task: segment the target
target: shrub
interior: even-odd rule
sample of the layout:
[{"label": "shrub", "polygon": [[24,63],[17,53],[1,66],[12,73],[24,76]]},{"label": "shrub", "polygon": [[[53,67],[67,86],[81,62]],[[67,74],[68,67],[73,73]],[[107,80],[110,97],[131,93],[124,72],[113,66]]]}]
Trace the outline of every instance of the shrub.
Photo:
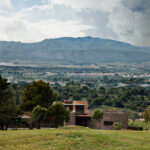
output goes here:
[{"label": "shrub", "polygon": [[113,124],[113,128],[116,130],[121,130],[122,128],[122,123],[118,122],[116,122]]},{"label": "shrub", "polygon": [[58,125],[62,125],[64,121],[67,122],[69,122],[70,118],[70,111],[65,108],[63,103],[59,102],[57,102],[55,103],[50,106],[49,105],[48,111],[48,115],[52,117],[53,117],[53,118],[54,125],[57,129]]},{"label": "shrub", "polygon": [[150,122],[150,106],[148,106],[145,111],[144,114],[145,122],[148,123]]},{"label": "shrub", "polygon": [[96,122],[101,122],[101,121],[103,117],[104,113],[100,108],[99,110],[98,108],[94,110],[92,114],[92,119],[98,121]]},{"label": "shrub", "polygon": [[150,126],[150,124],[145,122],[146,121],[141,121],[135,120],[137,121],[129,120],[128,124],[128,128],[131,129],[140,129],[141,128],[143,130],[148,130]]},{"label": "shrub", "polygon": [[41,122],[45,120],[47,115],[47,109],[43,107],[42,107],[39,105],[37,105],[37,106],[33,108],[32,115],[31,114],[33,122],[37,122],[37,127],[39,130]]}]

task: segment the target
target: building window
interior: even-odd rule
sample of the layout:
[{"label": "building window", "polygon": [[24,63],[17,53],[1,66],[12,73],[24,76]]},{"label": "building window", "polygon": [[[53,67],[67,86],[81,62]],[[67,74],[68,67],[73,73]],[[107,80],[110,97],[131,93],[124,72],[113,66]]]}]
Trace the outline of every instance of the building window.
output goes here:
[{"label": "building window", "polygon": [[104,121],[104,125],[107,126],[113,125],[113,122],[111,121]]},{"label": "building window", "polygon": [[84,113],[84,106],[82,105],[76,105],[76,112]]}]

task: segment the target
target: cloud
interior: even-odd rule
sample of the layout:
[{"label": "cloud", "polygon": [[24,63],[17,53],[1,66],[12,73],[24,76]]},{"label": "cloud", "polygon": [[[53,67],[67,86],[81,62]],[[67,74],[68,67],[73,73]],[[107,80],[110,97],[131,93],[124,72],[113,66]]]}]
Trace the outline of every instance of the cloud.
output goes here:
[{"label": "cloud", "polygon": [[108,0],[52,0],[51,2],[55,4],[55,3],[59,4],[63,4],[72,6],[73,8],[82,9],[88,8],[94,10],[100,10],[106,12],[111,12],[116,5],[122,1],[120,0],[110,0],[112,1]]},{"label": "cloud", "polygon": [[27,33],[23,40],[26,42],[35,42],[40,41],[46,38],[50,38],[65,37],[76,37],[80,36],[81,37],[86,36],[82,30],[88,29],[92,28],[90,26],[82,25],[79,23],[75,21],[58,21],[50,19],[51,20],[40,21],[42,22],[36,23],[29,23],[27,24],[28,30],[28,35]]},{"label": "cloud", "polygon": [[[78,24],[79,24],[85,27],[85,28],[80,31],[83,35],[87,36],[87,35],[105,38],[112,38],[112,36],[116,36],[108,29],[106,25],[107,21],[108,21],[107,14],[102,12],[89,9],[76,9],[72,7],[69,5],[54,3],[50,3],[49,5],[45,5],[39,6],[36,5],[32,7],[19,11],[16,15],[19,18],[27,20],[30,22],[34,23],[38,23],[38,22],[51,19],[54,20],[63,22],[68,21],[78,22]],[[75,34],[71,36],[80,36],[81,34],[77,35],[78,31],[77,33],[73,33]],[[86,28],[87,26],[90,28]],[[73,29],[76,30],[78,29]],[[58,34],[60,33],[55,33]],[[65,32],[64,35],[66,34]]]},{"label": "cloud", "polygon": [[70,7],[62,4],[62,5],[55,4],[53,5],[46,5],[38,6],[36,5],[32,7],[25,9],[24,9],[20,11],[16,14],[17,17],[25,19],[31,22],[38,22],[42,20],[46,20],[51,19],[62,21],[74,20],[78,20],[78,13],[80,13]]},{"label": "cloud", "polygon": [[65,36],[71,36],[75,37],[80,36],[91,36],[103,38],[108,38],[122,41],[131,43],[137,45],[146,46],[150,46],[150,32],[149,28],[150,24],[150,1],[148,0],[89,0],[38,0],[34,1],[26,0],[22,1],[18,0],[0,0],[3,3],[0,3],[0,40],[16,40],[26,42],[34,42],[42,40],[46,38],[60,37]]},{"label": "cloud", "polygon": [[15,40],[15,41],[18,40],[18,41],[22,40],[24,34],[26,34],[27,30],[25,23],[25,22],[19,19],[10,17],[0,17],[0,40],[12,41]]},{"label": "cloud", "polygon": [[11,2],[11,0],[0,0],[0,8],[2,9],[3,8],[7,8],[5,7],[10,8],[12,7]]},{"label": "cloud", "polygon": [[0,0],[0,16],[3,15],[8,15],[8,12],[10,12],[12,8],[11,0]]},{"label": "cloud", "polygon": [[[43,1],[43,5],[34,5],[31,7],[22,9],[16,13],[12,14],[8,16],[4,15],[0,15],[0,40],[12,41],[33,42],[37,42],[46,38],[67,37],[65,36],[71,37],[86,36],[86,35],[83,31],[83,30],[87,30],[93,28],[89,25],[82,23],[79,22],[76,16],[76,12],[70,7],[63,5],[59,5],[55,4],[53,5],[45,4]],[[61,14],[60,12],[61,9]]]},{"label": "cloud", "polygon": [[23,9],[31,7],[35,5],[38,5],[39,6],[45,3],[43,0],[43,2],[40,0],[11,0],[12,5],[15,12],[19,11]]},{"label": "cloud", "polygon": [[42,40],[46,38],[50,38],[63,37],[67,36],[70,37],[85,36],[84,32],[82,32],[82,30],[91,28],[90,26],[82,25],[81,26],[78,22],[72,21],[64,21],[66,22],[53,20],[52,19],[48,20],[41,21],[37,23],[32,23],[22,19],[14,18],[8,18],[10,17],[4,18],[0,17],[1,22],[0,23],[0,40],[10,41],[14,41],[33,42],[37,42]]},{"label": "cloud", "polygon": [[150,32],[149,28],[150,24],[150,16],[149,18],[150,12],[150,8],[146,6],[150,6],[149,4],[150,1],[146,0],[138,0],[140,1],[132,0],[127,0],[125,3],[125,1],[111,13],[110,13],[108,17],[108,21],[107,25],[117,36],[119,40],[127,42],[131,42],[132,44],[144,46],[150,46]]}]

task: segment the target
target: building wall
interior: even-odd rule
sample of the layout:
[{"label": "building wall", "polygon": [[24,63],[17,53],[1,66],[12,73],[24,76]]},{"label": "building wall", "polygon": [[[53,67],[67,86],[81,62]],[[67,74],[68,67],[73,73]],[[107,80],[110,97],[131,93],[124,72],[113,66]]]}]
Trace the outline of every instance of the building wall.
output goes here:
[{"label": "building wall", "polygon": [[[88,118],[87,121],[87,125],[89,128],[98,129],[109,130],[113,129],[113,124],[111,125],[104,125],[104,122],[107,121],[114,122],[112,123],[118,122],[122,123],[123,127],[123,129],[127,129],[128,125],[128,115],[124,113],[121,111],[115,111],[111,110],[113,111],[104,111],[104,115],[102,121],[100,123],[96,121],[92,120],[92,118]],[[72,112],[71,114],[70,112],[70,122],[67,124],[65,125],[76,125],[76,113]]]},{"label": "building wall", "polygon": [[69,123],[65,123],[65,125],[75,125],[75,112],[71,112],[70,115],[70,119]]},{"label": "building wall", "polygon": [[91,117],[88,121],[88,127],[94,129],[102,129],[100,127],[100,123],[96,122],[98,121],[92,120],[92,119]]},{"label": "building wall", "polygon": [[104,130],[111,129],[113,129],[113,125],[104,125],[105,120],[106,121],[110,121],[114,123],[117,122],[118,122],[122,123],[123,129],[127,129],[128,125],[128,115],[127,114],[120,111],[106,111],[104,114],[103,120],[102,121],[100,125],[100,128]]},{"label": "building wall", "polygon": [[[113,123],[118,122],[122,123],[123,129],[126,129],[128,126],[128,115],[123,112],[119,110],[104,110],[104,115],[102,120],[101,123],[99,123],[96,121],[92,120],[92,118],[90,116],[92,115],[92,111],[90,110],[88,110],[88,105],[87,101],[64,101],[66,107],[68,107],[67,104],[72,104],[73,110],[70,114],[70,119],[69,123],[65,123],[65,125],[76,125],[78,121],[82,123],[83,126],[85,120],[86,122],[86,126],[87,126],[94,129],[102,129],[104,130],[113,129]],[[76,106],[78,105],[83,105],[84,112],[77,112],[76,110]],[[86,119],[84,118],[77,119],[77,121],[76,123],[76,118],[77,116],[75,115],[88,115],[83,117],[86,117]],[[108,125],[104,124],[104,122],[106,122],[107,120],[107,123],[112,123]],[[80,124],[79,122],[78,124]]]},{"label": "building wall", "polygon": [[88,108],[88,104],[87,101],[73,101],[74,106],[78,104],[78,105],[82,104],[80,105],[84,105],[84,112],[86,112]]},{"label": "building wall", "polygon": [[123,129],[127,129],[128,125],[128,115],[120,111],[104,111],[104,115],[102,120],[99,124],[98,122],[93,120],[90,118],[88,121],[88,127],[96,129],[109,130],[113,129],[113,124],[111,125],[104,125],[105,120],[106,121],[109,122],[107,121],[114,122],[112,123],[118,122],[122,123]]}]

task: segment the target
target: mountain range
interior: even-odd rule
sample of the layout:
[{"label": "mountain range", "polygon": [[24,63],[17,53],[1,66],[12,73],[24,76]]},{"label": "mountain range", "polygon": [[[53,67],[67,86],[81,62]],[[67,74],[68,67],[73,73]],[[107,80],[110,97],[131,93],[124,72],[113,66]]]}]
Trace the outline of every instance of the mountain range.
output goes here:
[{"label": "mountain range", "polygon": [[87,37],[71,38],[73,37],[62,37],[64,38],[46,39],[40,42],[34,43],[9,42],[5,41],[1,41],[0,44],[0,60],[1,62],[10,61],[8,62],[15,61],[22,61],[43,62],[55,63],[72,64],[97,64],[101,63],[122,62],[132,63],[146,62],[150,61],[150,47],[141,47],[132,45],[127,43],[106,39]]}]

